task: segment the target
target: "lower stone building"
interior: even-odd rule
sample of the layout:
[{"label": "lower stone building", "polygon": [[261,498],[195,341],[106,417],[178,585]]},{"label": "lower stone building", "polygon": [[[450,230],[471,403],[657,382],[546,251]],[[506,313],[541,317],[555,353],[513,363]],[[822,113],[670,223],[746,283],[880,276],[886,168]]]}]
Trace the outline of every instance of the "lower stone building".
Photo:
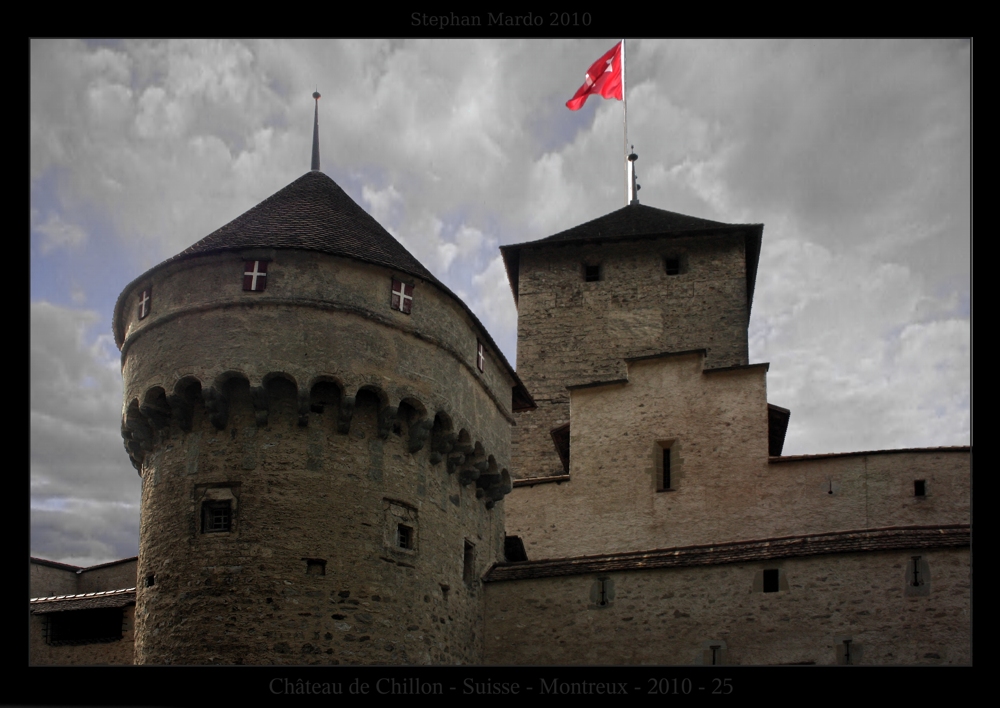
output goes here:
[{"label": "lower stone building", "polygon": [[137,556],[85,568],[36,558],[29,558],[29,662],[33,665],[69,665],[132,664],[134,652],[135,589]]},{"label": "lower stone building", "polygon": [[485,576],[487,663],[550,664],[961,664],[970,662],[970,605],[969,448],[959,447],[793,456],[779,455],[789,411],[766,404],[766,364],[708,369],[704,350],[643,357],[622,362],[622,377],[569,388],[569,428],[553,436],[554,445],[568,446],[569,474],[517,480],[507,502],[507,532],[522,539],[529,562],[496,564]]}]

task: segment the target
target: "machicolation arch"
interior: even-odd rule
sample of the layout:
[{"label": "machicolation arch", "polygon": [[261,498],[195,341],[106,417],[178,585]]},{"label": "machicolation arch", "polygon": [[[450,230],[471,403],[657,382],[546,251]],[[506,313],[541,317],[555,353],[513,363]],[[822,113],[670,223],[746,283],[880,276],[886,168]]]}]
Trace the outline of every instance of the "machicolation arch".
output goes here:
[{"label": "machicolation arch", "polygon": [[475,484],[477,497],[489,508],[511,491],[511,479],[507,470],[499,468],[495,457],[464,427],[455,430],[451,415],[442,409],[434,412],[418,397],[404,394],[395,404],[383,387],[366,382],[354,390],[334,375],[315,376],[308,389],[301,389],[293,376],[281,371],[268,372],[256,385],[246,373],[238,370],[226,370],[207,385],[195,375],[183,375],[172,387],[152,386],[140,398],[134,398],[125,408],[121,428],[124,445],[134,466],[141,474],[143,462],[170,435],[187,435],[206,423],[219,432],[230,428],[235,439],[237,425],[249,425],[261,428],[293,430],[310,426],[310,417],[319,418],[315,423],[341,435],[350,435],[353,428],[358,434],[358,420],[364,419],[364,427],[372,429],[378,438],[384,440],[393,435],[403,438],[409,454],[416,455],[426,448],[427,462],[433,467],[445,462],[442,468],[448,475],[455,475],[462,486]]}]

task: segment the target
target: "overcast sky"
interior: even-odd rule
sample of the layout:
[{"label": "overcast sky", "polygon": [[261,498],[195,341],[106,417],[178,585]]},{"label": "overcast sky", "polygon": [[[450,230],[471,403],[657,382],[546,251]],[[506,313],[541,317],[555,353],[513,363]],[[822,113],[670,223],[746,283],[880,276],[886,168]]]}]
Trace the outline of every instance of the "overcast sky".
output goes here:
[{"label": "overcast sky", "polygon": [[[622,103],[592,97],[578,113],[564,108],[591,64],[619,40],[33,41],[30,46],[31,464],[31,554],[83,566],[137,554],[139,480],[121,444],[121,368],[111,332],[112,306],[123,287],[142,272],[194,243],[309,170],[314,89],[319,88],[322,169],[477,313],[511,362],[516,364],[516,311],[497,246],[539,239],[623,206]],[[928,40],[687,41],[638,39],[627,42],[629,140],[637,148],[641,203],[708,219],[765,225],[749,334],[751,362],[769,362],[768,401],[792,410],[784,454],[970,444],[970,47],[968,42]]]}]

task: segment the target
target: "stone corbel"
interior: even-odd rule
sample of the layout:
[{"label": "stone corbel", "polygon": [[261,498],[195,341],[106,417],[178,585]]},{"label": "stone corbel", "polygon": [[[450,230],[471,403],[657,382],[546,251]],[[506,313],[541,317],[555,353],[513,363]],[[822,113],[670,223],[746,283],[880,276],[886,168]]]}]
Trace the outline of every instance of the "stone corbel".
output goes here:
[{"label": "stone corbel", "polygon": [[127,410],[125,420],[125,425],[129,431],[131,440],[137,443],[144,452],[152,451],[153,442],[153,431],[137,407],[133,405]]},{"label": "stone corbel", "polygon": [[310,409],[310,397],[308,391],[304,392],[300,392],[298,398],[298,427],[307,427],[308,425]]},{"label": "stone corbel", "polygon": [[132,464],[135,469],[141,473],[141,467],[144,454],[139,443],[132,439],[132,433],[128,428],[123,421],[121,428],[121,435],[123,439],[123,444]]},{"label": "stone corbel", "polygon": [[447,470],[449,474],[452,474],[460,468],[465,463],[465,454],[458,452],[449,452],[447,458]]},{"label": "stone corbel", "polygon": [[193,407],[188,399],[179,394],[172,394],[166,397],[172,413],[182,431],[189,432],[193,429]]},{"label": "stone corbel", "polygon": [[145,403],[139,406],[139,412],[151,425],[154,430],[158,431],[169,427],[171,414],[169,407],[158,405],[154,403]]},{"label": "stone corbel", "polygon": [[351,422],[355,408],[356,398],[353,396],[341,396],[337,419],[337,432],[343,434],[349,433]]},{"label": "stone corbel", "polygon": [[409,444],[408,449],[411,454],[416,453],[424,447],[433,426],[433,420],[429,418],[424,418],[410,425],[409,430]]},{"label": "stone corbel", "polygon": [[251,387],[250,394],[255,413],[255,422],[258,428],[263,428],[268,425],[269,413],[269,398],[266,388],[262,386]]},{"label": "stone corbel", "polygon": [[[450,432],[436,436],[432,443],[432,452],[430,456],[430,460],[431,464],[436,464],[442,461],[447,454],[451,451],[454,444],[458,437],[457,433]],[[454,471],[449,469],[449,472]]]},{"label": "stone corbel", "polygon": [[398,406],[384,406],[378,411],[377,434],[380,439],[386,439],[390,433],[393,425],[397,421],[398,411]]},{"label": "stone corbel", "polygon": [[462,468],[459,473],[459,480],[462,485],[468,485],[477,480],[480,476],[480,471],[473,465],[467,465]]},{"label": "stone corbel", "polygon": [[217,430],[224,430],[228,422],[229,408],[229,402],[226,396],[220,391],[214,387],[203,388],[202,394],[207,413],[208,412],[210,421]]}]

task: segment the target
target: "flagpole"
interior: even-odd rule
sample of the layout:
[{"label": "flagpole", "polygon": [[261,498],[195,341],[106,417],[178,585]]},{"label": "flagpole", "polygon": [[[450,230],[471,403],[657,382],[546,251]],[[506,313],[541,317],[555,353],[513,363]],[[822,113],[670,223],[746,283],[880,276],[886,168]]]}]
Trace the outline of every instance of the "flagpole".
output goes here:
[{"label": "flagpole", "polygon": [[629,195],[630,191],[629,178],[628,144],[627,131],[627,105],[626,82],[626,62],[625,39],[623,38],[621,44],[622,74],[623,123],[623,155],[625,163],[625,205],[629,205]]}]

